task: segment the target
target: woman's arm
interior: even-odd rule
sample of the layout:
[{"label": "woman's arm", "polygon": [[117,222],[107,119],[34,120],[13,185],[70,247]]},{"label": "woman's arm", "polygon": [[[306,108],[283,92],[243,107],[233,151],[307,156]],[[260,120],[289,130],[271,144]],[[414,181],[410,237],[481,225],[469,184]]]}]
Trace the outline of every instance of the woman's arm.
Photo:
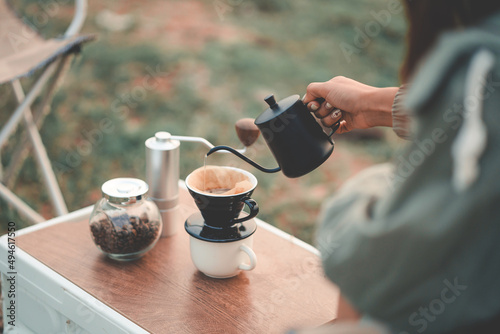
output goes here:
[{"label": "woman's arm", "polygon": [[[316,116],[322,119],[322,123],[326,126],[331,126],[340,119],[342,120],[338,133],[344,133],[356,129],[364,129],[379,126],[383,126],[392,127],[392,109],[395,96],[399,89],[398,87],[379,88],[366,85],[351,79],[343,77],[336,77],[326,82],[320,83],[311,83],[307,88],[307,92],[304,97],[303,102],[308,105],[309,110],[315,113]],[[326,101],[320,105],[315,100],[322,97]],[[338,108],[343,112],[335,112]]]}]

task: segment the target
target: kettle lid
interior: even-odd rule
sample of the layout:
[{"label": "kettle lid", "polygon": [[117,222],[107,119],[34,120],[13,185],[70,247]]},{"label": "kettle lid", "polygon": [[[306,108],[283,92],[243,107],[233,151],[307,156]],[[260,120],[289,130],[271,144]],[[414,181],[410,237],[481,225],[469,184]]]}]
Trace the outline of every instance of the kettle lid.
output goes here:
[{"label": "kettle lid", "polygon": [[269,106],[266,110],[257,117],[254,124],[258,125],[269,122],[271,120],[279,116],[288,110],[294,107],[294,105],[298,102],[303,105],[299,95],[295,94],[279,101],[280,102],[276,102],[274,95],[270,95],[264,99]]}]

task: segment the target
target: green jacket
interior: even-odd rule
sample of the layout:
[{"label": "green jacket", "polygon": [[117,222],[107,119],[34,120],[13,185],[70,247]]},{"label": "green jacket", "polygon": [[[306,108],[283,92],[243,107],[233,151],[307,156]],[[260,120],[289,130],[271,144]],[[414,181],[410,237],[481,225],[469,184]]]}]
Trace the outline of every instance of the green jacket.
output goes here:
[{"label": "green jacket", "polygon": [[476,324],[500,314],[500,13],[489,18],[476,27],[444,34],[419,68],[410,85],[405,102],[415,121],[414,138],[404,154],[397,156],[392,166],[377,166],[348,181],[325,206],[320,217],[317,245],[321,252],[325,272],[330,279],[339,286],[345,297],[362,313],[385,324],[395,333],[443,333],[454,329]]}]

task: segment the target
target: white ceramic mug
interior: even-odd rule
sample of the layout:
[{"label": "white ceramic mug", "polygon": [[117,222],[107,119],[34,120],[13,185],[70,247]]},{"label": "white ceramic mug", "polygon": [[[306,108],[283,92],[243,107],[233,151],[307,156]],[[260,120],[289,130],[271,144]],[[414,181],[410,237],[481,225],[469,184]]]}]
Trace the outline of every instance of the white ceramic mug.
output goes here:
[{"label": "white ceramic mug", "polygon": [[249,271],[255,269],[257,262],[257,258],[252,249],[253,243],[253,236],[240,240],[228,242],[211,242],[198,239],[190,236],[190,248],[191,258],[196,268],[207,276],[214,278],[228,278],[238,275],[241,270]]}]

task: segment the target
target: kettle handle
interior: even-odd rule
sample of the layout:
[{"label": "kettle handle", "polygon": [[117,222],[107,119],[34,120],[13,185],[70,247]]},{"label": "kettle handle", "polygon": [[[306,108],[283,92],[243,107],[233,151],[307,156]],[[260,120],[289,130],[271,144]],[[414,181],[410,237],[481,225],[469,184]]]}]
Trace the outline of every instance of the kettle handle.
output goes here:
[{"label": "kettle handle", "polygon": [[330,139],[334,133],[339,129],[341,120],[340,120],[338,121],[330,127],[332,130],[332,131],[328,136]]},{"label": "kettle handle", "polygon": [[281,171],[281,167],[279,167],[272,169],[268,169],[261,166],[248,158],[234,149],[230,147],[221,145],[222,146],[217,146],[209,150],[209,152],[205,155],[208,156],[217,151],[222,150],[228,151],[239,157],[241,159],[253,166],[261,171],[268,173],[275,173]]},{"label": "kettle handle", "polygon": [[[341,119],[331,126],[329,127],[332,131],[328,136],[328,138],[331,138],[333,134],[337,131],[340,126]],[[325,101],[325,99],[323,98],[317,98],[315,101],[319,103],[319,105],[322,105]],[[315,115],[314,117],[316,117]]]}]

